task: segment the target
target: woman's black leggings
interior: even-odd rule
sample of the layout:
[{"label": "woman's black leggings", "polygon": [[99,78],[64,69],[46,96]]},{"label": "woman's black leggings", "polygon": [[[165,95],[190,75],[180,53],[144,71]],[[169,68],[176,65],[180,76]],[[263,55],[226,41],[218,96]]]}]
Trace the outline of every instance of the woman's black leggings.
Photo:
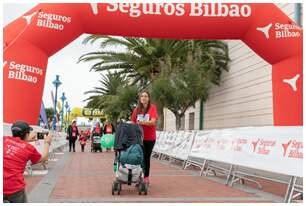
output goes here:
[{"label": "woman's black leggings", "polygon": [[147,177],[149,176],[150,170],[150,160],[152,152],[155,142],[155,140],[153,141],[148,141],[144,140],[144,148],[143,146],[144,154],[144,176]]},{"label": "woman's black leggings", "polygon": [[76,138],[71,138],[73,139],[69,139],[69,151],[71,151],[71,147],[73,147],[74,152],[75,150],[75,146]]},{"label": "woman's black leggings", "polygon": [[23,190],[14,193],[10,195],[7,195],[3,194],[3,202],[6,203],[4,202],[13,203],[26,203],[28,202],[27,197],[27,196],[24,189],[21,189]]}]

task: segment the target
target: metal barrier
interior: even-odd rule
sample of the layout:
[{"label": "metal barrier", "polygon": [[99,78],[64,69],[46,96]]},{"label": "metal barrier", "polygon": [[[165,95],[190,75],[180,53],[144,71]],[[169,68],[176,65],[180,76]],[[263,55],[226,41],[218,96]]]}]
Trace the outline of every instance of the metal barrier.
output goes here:
[{"label": "metal barrier", "polygon": [[[298,177],[291,177],[290,179],[289,186],[287,190],[287,192],[285,198],[285,202],[289,203],[294,202],[298,202],[302,200],[303,200],[303,188],[302,179]],[[296,200],[297,197],[300,197],[300,199]]]},{"label": "metal barrier", "polygon": [[192,166],[199,167],[200,169],[200,176],[202,176],[204,169],[207,160],[205,159],[204,158],[203,162],[192,160],[192,157],[188,156],[188,157],[183,168],[184,170],[188,167],[192,165]]},{"label": "metal barrier", "polygon": [[[197,137],[197,131],[194,131],[194,134],[191,146],[186,159],[179,159],[183,161],[183,169],[185,169],[192,165],[200,168],[199,176],[206,175],[204,176],[211,175],[217,176],[217,173],[226,176],[225,185],[233,186],[236,183],[244,184],[246,180],[254,183],[257,185],[258,189],[262,189],[262,185],[257,181],[251,178],[257,178],[264,179],[280,183],[287,184],[287,190],[284,201],[287,202],[298,201],[297,198],[303,196],[303,184],[297,183],[297,179],[302,179],[302,177],[298,178],[297,176],[291,176],[290,181],[285,181],[280,179],[274,178],[270,178],[266,176],[257,174],[253,174],[250,171],[254,170],[254,168],[248,168],[249,164],[243,165],[235,164],[234,162],[218,161],[214,159],[204,158],[197,158],[196,156],[192,156],[191,152],[192,148],[199,149],[193,147],[201,147],[201,144],[197,143],[195,146],[196,135]],[[171,161],[171,159],[176,159],[176,154],[171,153],[171,149],[175,150],[175,140],[169,137],[169,134],[175,137],[175,132],[159,132],[158,135],[159,139],[156,144],[159,149],[152,155],[157,155],[158,159],[167,159]],[[301,147],[303,146],[299,146],[300,142],[296,142],[293,139],[294,144],[290,146],[295,147],[298,152]],[[258,171],[267,171],[267,173],[275,174],[276,169],[269,171],[269,169],[265,170],[259,169],[255,169]],[[216,134],[220,134],[226,137],[229,135],[222,131],[215,131]],[[238,128],[236,132],[246,130],[251,128]],[[290,131],[294,130],[293,134],[297,134],[294,128],[290,128],[291,130],[287,133],[291,134]],[[263,133],[267,130],[271,130],[271,128],[267,128],[263,127]],[[288,135],[289,137],[293,138],[299,138],[294,135]],[[287,174],[294,174],[294,171],[290,168],[291,170]],[[286,143],[289,145],[291,141],[286,140]],[[271,144],[271,140],[270,143],[267,139],[267,145]],[[226,143],[226,138],[224,138],[219,141],[225,140]],[[218,146],[222,147],[222,142],[220,146],[218,141]],[[256,147],[255,144],[253,152],[255,151]],[[209,138],[205,138],[206,143]],[[254,141],[257,144],[259,140],[258,138],[257,143]],[[233,145],[236,142],[232,142]],[[160,144],[166,144],[164,145],[158,145]],[[247,171],[240,170],[243,169]],[[300,128],[297,129],[300,131]],[[276,128],[272,128],[272,130]],[[233,134],[235,133],[231,131]],[[290,175],[286,176],[290,177]],[[280,131],[277,132],[281,133]]]},{"label": "metal barrier", "polygon": [[[164,140],[157,138],[157,140],[156,144],[157,148],[154,147],[153,152],[154,152],[153,157],[156,156],[160,160],[167,160],[171,162],[174,161],[181,161],[184,168],[185,166],[193,143],[196,133],[196,131],[181,131],[177,132],[166,132],[163,136]],[[159,144],[163,144],[162,146]]]}]

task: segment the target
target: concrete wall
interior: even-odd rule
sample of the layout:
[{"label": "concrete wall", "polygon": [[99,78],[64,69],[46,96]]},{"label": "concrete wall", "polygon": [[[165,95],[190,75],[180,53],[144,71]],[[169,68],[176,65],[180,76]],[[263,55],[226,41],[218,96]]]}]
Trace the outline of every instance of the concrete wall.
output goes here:
[{"label": "concrete wall", "polygon": [[[213,86],[210,90],[208,101],[204,105],[204,129],[225,128],[247,126],[269,126],[273,125],[273,113],[272,90],[272,78],[271,65],[266,62],[241,41],[239,40],[227,40],[231,62],[229,64],[230,71],[222,73],[220,86]],[[185,114],[185,129],[189,129],[189,113],[195,112],[195,125],[194,129],[199,129],[199,122],[200,104],[198,100],[195,108],[189,108]],[[170,131],[175,129],[175,117],[169,110],[164,109],[165,118],[164,125],[164,130]],[[277,4],[293,21],[295,16],[294,4]]]}]

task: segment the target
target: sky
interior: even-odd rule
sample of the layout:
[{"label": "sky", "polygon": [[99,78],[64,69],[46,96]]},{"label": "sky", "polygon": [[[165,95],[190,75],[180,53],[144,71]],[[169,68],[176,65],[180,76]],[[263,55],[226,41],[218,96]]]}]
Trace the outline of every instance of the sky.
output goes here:
[{"label": "sky", "polygon": [[[102,76],[98,73],[89,71],[93,63],[77,63],[79,57],[84,54],[90,52],[99,50],[97,46],[88,44],[89,45],[83,45],[82,42],[86,35],[84,34],[68,45],[53,56],[49,58],[48,63],[44,89],[43,96],[43,101],[46,107],[53,107],[53,103],[51,97],[51,90],[55,95],[55,88],[52,83],[55,79],[55,75],[60,75],[60,80],[62,83],[58,90],[58,97],[62,97],[62,92],[65,92],[65,95],[70,106],[70,108],[77,107],[82,107],[86,105],[86,103],[82,101],[90,95],[84,95],[84,92],[90,90],[94,87],[99,85],[99,80]],[[19,4],[4,3],[3,6],[4,13],[3,14],[3,27],[21,16],[37,4],[33,3]]]}]

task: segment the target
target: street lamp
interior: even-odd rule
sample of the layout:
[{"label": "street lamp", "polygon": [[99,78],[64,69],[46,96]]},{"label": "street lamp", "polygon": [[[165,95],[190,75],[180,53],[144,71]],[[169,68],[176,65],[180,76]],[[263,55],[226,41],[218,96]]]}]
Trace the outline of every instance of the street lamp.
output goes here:
[{"label": "street lamp", "polygon": [[64,102],[67,98],[66,99],[65,94],[63,91],[61,99],[62,101],[62,108],[61,123],[61,131],[63,128],[63,123],[64,109]]},{"label": "street lamp", "polygon": [[68,112],[68,122],[69,120],[70,115],[71,109],[70,111],[70,107],[69,105]]},{"label": "street lamp", "polygon": [[66,116],[65,120],[67,123],[68,119],[68,109],[69,105],[67,100],[65,105],[66,111]]},{"label": "street lamp", "polygon": [[57,114],[56,113],[57,97],[57,91],[58,87],[62,84],[59,79],[59,75],[56,75],[56,79],[52,82],[55,87],[55,91],[54,106],[54,115],[53,126],[53,130],[56,131],[56,118]]}]

